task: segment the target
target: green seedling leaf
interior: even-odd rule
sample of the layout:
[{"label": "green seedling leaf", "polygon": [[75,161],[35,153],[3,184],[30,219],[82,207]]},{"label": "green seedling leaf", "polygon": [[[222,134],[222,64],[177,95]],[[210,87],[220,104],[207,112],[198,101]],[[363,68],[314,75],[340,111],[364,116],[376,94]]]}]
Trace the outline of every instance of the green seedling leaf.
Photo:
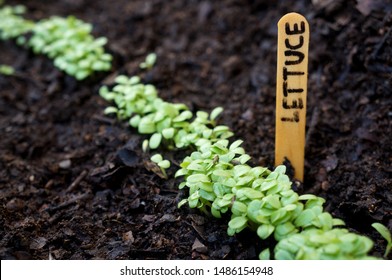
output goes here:
[{"label": "green seedling leaf", "polygon": [[170,167],[170,161],[166,160],[162,160],[162,161],[158,163],[158,166],[164,169],[166,169]]},{"label": "green seedling leaf", "polygon": [[243,164],[244,164],[250,160],[251,158],[250,156],[246,154],[242,154],[238,159],[242,165]]},{"label": "green seedling leaf", "polygon": [[115,107],[110,106],[106,108],[105,107],[104,114],[108,114],[117,113],[118,111],[119,110]]},{"label": "green seedling leaf", "polygon": [[217,206],[220,206],[218,207],[223,208],[230,205],[231,204],[231,200],[219,199],[217,199],[216,202]]},{"label": "green seedling leaf", "polygon": [[312,194],[307,194],[299,196],[298,200],[317,200],[318,198],[318,197]]},{"label": "green seedling leaf", "polygon": [[144,62],[140,63],[139,67],[142,69],[151,69],[154,65],[156,61],[157,57],[158,56],[154,53],[149,53],[151,54],[148,54]]},{"label": "green seedling leaf", "polygon": [[281,236],[287,236],[291,233],[296,231],[296,227],[290,222],[286,222],[286,223],[278,225],[276,228],[276,233]]},{"label": "green seedling leaf", "polygon": [[246,217],[242,216],[238,217],[236,217],[230,220],[229,224],[229,228],[233,229],[237,231],[237,230],[241,230],[246,226],[247,222],[247,221]]},{"label": "green seedling leaf", "polygon": [[242,140],[237,140],[231,144],[229,148],[230,151],[231,149],[231,151],[239,147],[243,142]]},{"label": "green seedling leaf", "polygon": [[190,208],[196,208],[198,205],[199,201],[198,199],[194,199],[192,200],[188,199],[188,203]]},{"label": "green seedling leaf", "polygon": [[178,204],[178,208],[179,208],[188,203],[188,200],[186,199],[181,200]]},{"label": "green seedling leaf", "polygon": [[270,195],[264,198],[262,199],[273,208],[275,209],[279,209],[281,208],[281,204],[279,200],[279,196],[277,195]]},{"label": "green seedling leaf", "polygon": [[151,157],[151,161],[153,161],[155,163],[159,163],[164,160],[163,159],[163,158],[161,154],[156,154]]},{"label": "green seedling leaf", "polygon": [[183,189],[186,185],[186,182],[184,181],[179,184],[179,189]]},{"label": "green seedling leaf", "polygon": [[211,210],[212,215],[216,218],[221,218],[221,214],[220,211],[219,211],[216,209],[212,207]]},{"label": "green seedling leaf", "polygon": [[180,169],[175,173],[175,177],[177,177],[175,178],[186,175],[188,174],[188,170],[186,169]]},{"label": "green seedling leaf", "polygon": [[251,168],[250,166],[244,165],[238,165],[234,167],[234,176],[237,178],[242,176],[248,173],[249,171],[250,173]]},{"label": "green seedling leaf", "polygon": [[269,248],[267,248],[263,250],[259,255],[259,259],[262,260],[270,260],[271,256],[270,257],[270,252]]},{"label": "green seedling leaf", "polygon": [[392,238],[391,233],[388,229],[387,227],[380,223],[374,223],[373,222],[372,227],[376,229],[379,234],[387,241],[387,244],[386,249],[384,254],[384,258],[386,258],[389,254],[392,248]]},{"label": "green seedling leaf", "polygon": [[285,208],[281,208],[279,209],[278,209],[271,214],[271,220],[272,224],[276,225],[282,222],[282,221],[286,221],[290,218],[290,214],[287,214],[287,210],[286,212]]},{"label": "green seedling leaf", "polygon": [[205,199],[209,201],[215,201],[213,200],[217,197],[212,193],[204,190],[202,188],[199,192],[200,197]]},{"label": "green seedling leaf", "polygon": [[213,171],[213,175],[218,176],[216,177],[230,178],[232,176],[232,172],[228,170],[227,170],[218,169]]},{"label": "green seedling leaf", "polygon": [[129,78],[127,76],[123,75],[120,75],[115,78],[115,82],[119,84],[129,84]]},{"label": "green seedling leaf", "polygon": [[285,250],[280,250],[275,253],[275,258],[279,260],[292,260],[294,259],[293,255],[288,252]]},{"label": "green seedling leaf", "polygon": [[108,101],[113,99],[115,95],[109,91],[108,87],[106,86],[102,86],[99,90],[99,95],[103,98]]},{"label": "green seedling leaf", "polygon": [[272,225],[266,224],[262,224],[264,225],[260,225],[257,230],[257,234],[260,238],[264,240],[268,238],[273,232],[275,229],[276,228]]},{"label": "green seedling leaf", "polygon": [[147,150],[149,145],[149,141],[147,139],[143,141],[142,145],[142,149],[145,153]]},{"label": "green seedling leaf", "polygon": [[241,177],[237,182],[237,186],[245,186],[251,184],[254,179],[254,177],[252,176],[243,176],[245,177]]},{"label": "green seedling leaf", "polygon": [[285,211],[292,211],[296,209],[297,207],[297,205],[293,204],[287,204],[289,205],[285,205],[282,209],[285,209]]},{"label": "green seedling leaf", "polygon": [[232,236],[235,235],[236,231],[236,230],[230,227],[228,227],[227,232],[228,236]]},{"label": "green seedling leaf", "polygon": [[272,181],[265,181],[261,184],[260,189],[262,191],[266,191],[276,186],[277,184],[278,183],[274,180],[270,180]]},{"label": "green seedling leaf", "polygon": [[135,128],[138,127],[141,119],[140,115],[136,115],[130,119],[129,122],[130,125]]},{"label": "green seedling leaf", "polygon": [[140,122],[138,128],[139,133],[144,134],[151,134],[155,132],[155,126],[154,122],[152,122],[149,118],[145,117],[140,120]]},{"label": "green seedling leaf", "polygon": [[325,231],[332,229],[333,225],[333,219],[330,213],[324,212],[317,216],[318,219],[320,224],[320,227]]},{"label": "green seedling leaf", "polygon": [[285,174],[286,172],[286,166],[282,165],[280,165],[276,167],[274,171],[276,173],[281,174]]},{"label": "green seedling leaf", "polygon": [[179,115],[173,119],[173,122],[180,123],[178,122],[183,122],[191,118],[192,118],[192,112],[187,110],[182,112],[181,111],[180,115]]},{"label": "green seedling leaf", "polygon": [[188,165],[186,169],[192,171],[199,171],[204,172],[205,170],[205,169],[202,165],[197,163],[197,162],[194,161],[192,162]]},{"label": "green seedling leaf", "polygon": [[135,85],[140,83],[141,79],[139,76],[132,76],[129,80],[129,84],[131,85]]},{"label": "green seedling leaf", "polygon": [[15,73],[15,69],[11,66],[2,64],[0,64],[0,74],[4,75],[9,76],[13,75]]},{"label": "green seedling leaf", "polygon": [[344,226],[345,224],[346,223],[342,220],[337,218],[333,218],[332,223],[333,221],[333,226]]},{"label": "green seedling leaf", "polygon": [[[251,172],[254,176],[256,178],[260,177],[263,174],[268,170],[267,168],[258,166],[259,167],[253,167],[251,171]],[[261,180],[263,180],[262,178]]]},{"label": "green seedling leaf", "polygon": [[264,197],[264,194],[254,189],[250,188],[242,188],[238,190],[236,194],[237,198],[241,200],[241,199],[245,198],[246,200],[247,198],[252,200],[259,199]]},{"label": "green seedling leaf", "polygon": [[201,182],[205,183],[210,182],[210,180],[208,176],[204,174],[194,174],[187,177],[187,181],[191,183],[197,183]]},{"label": "green seedling leaf", "polygon": [[280,241],[277,247],[279,247],[292,254],[293,254],[297,253],[300,247],[303,246],[303,245],[305,241],[303,236],[297,234],[297,235],[290,236],[290,238],[281,239],[283,240],[281,241]]},{"label": "green seedling leaf", "polygon": [[213,110],[210,115],[210,119],[213,121],[223,112],[223,108],[222,107],[218,107],[214,109]]},{"label": "green seedling leaf", "polygon": [[173,128],[166,128],[162,130],[162,134],[165,139],[169,139],[173,138],[173,137],[175,133],[175,129]]},{"label": "green seedling leaf", "polygon": [[241,155],[245,154],[245,149],[241,147],[237,147],[239,148],[236,148],[230,151],[233,153],[237,155]]},{"label": "green seedling leaf", "polygon": [[309,226],[316,217],[314,213],[311,209],[306,209],[296,218],[295,222],[294,222],[297,227],[304,227]]},{"label": "green seedling leaf", "polygon": [[329,254],[330,255],[337,255],[339,253],[340,249],[338,245],[336,244],[327,244],[324,248],[325,253]]},{"label": "green seedling leaf", "polygon": [[154,133],[151,137],[149,141],[149,145],[150,149],[154,149],[158,148],[159,144],[160,145],[162,138],[162,134],[158,133]]},{"label": "green seedling leaf", "polygon": [[221,133],[228,132],[230,131],[228,127],[223,125],[218,125],[220,126],[216,126],[213,130],[214,133]]},{"label": "green seedling leaf", "polygon": [[247,210],[247,208],[246,204],[243,203],[238,201],[235,201],[232,206],[232,212],[234,215],[238,215],[239,216],[245,214],[246,214]]},{"label": "green seedling leaf", "polygon": [[203,190],[204,190],[208,192],[213,193],[213,185],[211,183],[207,182],[200,182],[196,184],[196,186]]}]

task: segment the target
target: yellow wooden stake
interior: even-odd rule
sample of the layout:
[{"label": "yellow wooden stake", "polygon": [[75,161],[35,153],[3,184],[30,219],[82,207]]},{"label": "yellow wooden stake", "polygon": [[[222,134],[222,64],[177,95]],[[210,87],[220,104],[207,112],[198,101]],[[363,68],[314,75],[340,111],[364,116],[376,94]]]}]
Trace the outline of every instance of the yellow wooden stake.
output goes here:
[{"label": "yellow wooden stake", "polygon": [[308,66],[309,26],[308,22],[302,15],[295,13],[289,13],[282,17],[278,23],[277,73],[276,96],[276,124],[275,147],[275,165],[282,164],[287,157],[295,171],[294,177],[303,182],[304,169],[305,133],[307,88]]}]

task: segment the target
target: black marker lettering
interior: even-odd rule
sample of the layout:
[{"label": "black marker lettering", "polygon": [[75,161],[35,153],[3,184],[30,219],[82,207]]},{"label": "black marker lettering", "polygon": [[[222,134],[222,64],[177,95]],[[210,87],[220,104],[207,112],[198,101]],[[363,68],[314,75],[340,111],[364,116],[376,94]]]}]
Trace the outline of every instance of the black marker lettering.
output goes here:
[{"label": "black marker lettering", "polygon": [[287,60],[285,61],[285,65],[293,65],[300,64],[303,60],[305,56],[304,55],[302,52],[289,50],[284,52],[286,57],[291,56],[297,56],[297,60]]},{"label": "black marker lettering", "polygon": [[283,78],[286,82],[288,76],[291,75],[302,75],[306,74],[304,72],[288,71],[286,67],[283,67]]},{"label": "black marker lettering", "polygon": [[302,93],[304,90],[302,88],[294,89],[290,89],[289,90],[287,81],[284,81],[283,84],[283,93],[286,98],[288,95],[288,93]]},{"label": "black marker lettering", "polygon": [[293,50],[294,50],[298,49],[302,47],[304,42],[304,37],[301,35],[299,38],[299,43],[296,45],[291,45],[289,39],[285,39],[285,44],[286,48]]},{"label": "black marker lettering", "polygon": [[290,30],[290,26],[289,23],[286,23],[285,26],[285,30],[287,35],[290,35],[301,34],[305,32],[305,24],[302,20],[300,24],[301,26],[301,30],[298,29],[298,24],[296,23],[294,23],[293,28],[293,30]]},{"label": "black marker lettering", "polygon": [[288,103],[287,98],[283,98],[282,105],[284,109],[303,109],[303,102],[302,98],[298,98],[298,102],[297,100],[293,100],[292,103],[292,105],[288,105],[287,103],[287,101]]},{"label": "black marker lettering", "polygon": [[293,118],[282,117],[281,120],[281,121],[286,122],[299,122],[300,118],[299,120],[299,113],[300,112],[297,111],[293,112]]}]

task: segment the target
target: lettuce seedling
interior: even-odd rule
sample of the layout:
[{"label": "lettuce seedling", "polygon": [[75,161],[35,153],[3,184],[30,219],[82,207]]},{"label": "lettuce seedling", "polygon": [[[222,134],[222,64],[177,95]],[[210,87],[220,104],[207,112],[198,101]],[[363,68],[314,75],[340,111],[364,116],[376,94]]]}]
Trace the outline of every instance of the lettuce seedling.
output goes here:
[{"label": "lettuce seedling", "polygon": [[167,180],[167,176],[166,169],[170,168],[170,161],[163,159],[162,155],[158,154],[156,154],[151,157],[151,161],[155,163],[159,166],[162,173],[165,179],[166,178]]},{"label": "lettuce seedling", "polygon": [[156,62],[157,58],[157,55],[155,53],[151,53],[147,55],[144,62],[140,63],[139,67],[142,69],[146,69],[148,70],[152,68]]},{"label": "lettuce seedling", "polygon": [[374,223],[373,222],[372,227],[376,229],[380,234],[387,242],[386,249],[383,257],[386,258],[389,254],[392,248],[392,240],[391,233],[388,229],[387,227],[380,223]]},{"label": "lettuce seedling", "polygon": [[2,64],[0,64],[0,74],[7,76],[10,76],[14,74],[15,73],[15,69],[11,66]]}]

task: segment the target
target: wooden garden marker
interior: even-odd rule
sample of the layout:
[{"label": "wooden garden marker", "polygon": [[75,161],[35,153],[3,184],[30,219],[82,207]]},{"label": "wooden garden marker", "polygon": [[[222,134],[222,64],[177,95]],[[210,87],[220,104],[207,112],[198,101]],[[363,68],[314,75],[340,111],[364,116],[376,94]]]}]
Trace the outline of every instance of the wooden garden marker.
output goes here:
[{"label": "wooden garden marker", "polygon": [[295,13],[289,13],[282,17],[278,23],[277,73],[276,96],[276,124],[275,147],[275,165],[282,164],[286,158],[290,161],[295,171],[294,177],[303,182],[304,169],[305,133],[307,87],[308,65],[309,26],[307,21],[302,15]]}]

